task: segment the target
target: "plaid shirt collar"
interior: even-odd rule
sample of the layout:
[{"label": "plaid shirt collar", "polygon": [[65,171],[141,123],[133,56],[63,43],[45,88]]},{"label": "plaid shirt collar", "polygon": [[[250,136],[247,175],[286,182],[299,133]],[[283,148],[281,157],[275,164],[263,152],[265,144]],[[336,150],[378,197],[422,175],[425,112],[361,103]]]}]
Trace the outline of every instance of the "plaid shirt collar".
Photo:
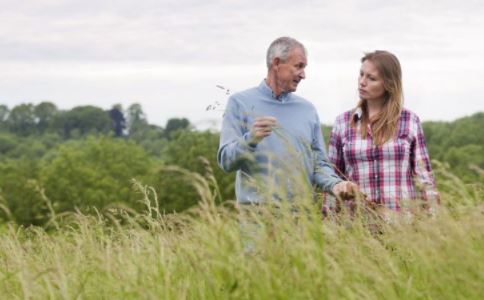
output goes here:
[{"label": "plaid shirt collar", "polygon": [[352,116],[353,120],[357,121],[362,119],[363,112],[361,108],[362,107],[357,107],[354,111]]}]

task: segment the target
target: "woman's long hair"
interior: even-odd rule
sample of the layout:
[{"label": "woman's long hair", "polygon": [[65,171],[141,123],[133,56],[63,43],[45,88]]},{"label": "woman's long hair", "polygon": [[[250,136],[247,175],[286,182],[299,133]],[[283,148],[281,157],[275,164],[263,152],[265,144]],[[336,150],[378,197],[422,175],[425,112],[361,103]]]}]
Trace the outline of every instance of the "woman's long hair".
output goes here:
[{"label": "woman's long hair", "polygon": [[[373,139],[375,145],[382,145],[396,135],[399,118],[403,107],[402,73],[400,64],[396,56],[389,52],[377,50],[376,52],[367,53],[362,57],[361,62],[370,61],[374,64],[383,80],[385,92],[384,96],[385,100],[382,110],[375,116],[370,119],[366,100],[360,100],[356,108],[361,108],[362,112],[361,121],[361,127],[360,127],[362,138],[366,138],[368,125],[370,123]],[[351,127],[356,128],[357,121],[352,118]]]}]

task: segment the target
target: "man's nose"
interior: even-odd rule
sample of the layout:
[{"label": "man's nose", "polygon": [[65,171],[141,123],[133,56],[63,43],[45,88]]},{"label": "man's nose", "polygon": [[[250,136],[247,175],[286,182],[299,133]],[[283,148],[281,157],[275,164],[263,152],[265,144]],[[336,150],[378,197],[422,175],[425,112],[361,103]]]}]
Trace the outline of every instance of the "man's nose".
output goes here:
[{"label": "man's nose", "polygon": [[305,73],[305,72],[306,71],[302,70],[299,75],[299,76],[301,79],[305,79],[306,78]]}]

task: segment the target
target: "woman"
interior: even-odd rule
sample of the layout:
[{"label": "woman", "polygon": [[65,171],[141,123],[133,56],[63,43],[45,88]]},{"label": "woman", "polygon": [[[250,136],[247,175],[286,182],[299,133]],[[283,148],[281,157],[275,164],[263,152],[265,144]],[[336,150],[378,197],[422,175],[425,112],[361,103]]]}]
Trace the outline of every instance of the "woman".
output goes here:
[{"label": "woman", "polygon": [[394,211],[398,211],[409,202],[404,200],[421,199],[438,203],[438,194],[436,190],[428,153],[426,147],[422,128],[418,116],[403,107],[402,77],[400,63],[394,55],[386,51],[376,51],[367,54],[361,59],[362,63],[358,82],[359,100],[356,108],[337,117],[331,134],[329,150],[329,156],[340,176],[357,183],[360,189],[366,196],[366,200],[380,207]]}]

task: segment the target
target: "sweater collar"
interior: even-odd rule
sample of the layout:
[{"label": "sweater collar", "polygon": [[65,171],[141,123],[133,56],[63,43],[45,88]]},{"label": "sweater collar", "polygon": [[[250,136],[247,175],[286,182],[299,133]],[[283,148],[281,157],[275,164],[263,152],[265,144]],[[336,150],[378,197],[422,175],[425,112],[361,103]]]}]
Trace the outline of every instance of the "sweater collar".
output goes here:
[{"label": "sweater collar", "polygon": [[276,97],[275,93],[272,91],[271,87],[268,86],[265,79],[260,83],[259,87],[260,91],[265,95],[273,99],[282,103],[284,103],[288,101],[290,96],[290,93],[281,93],[279,97]]}]

